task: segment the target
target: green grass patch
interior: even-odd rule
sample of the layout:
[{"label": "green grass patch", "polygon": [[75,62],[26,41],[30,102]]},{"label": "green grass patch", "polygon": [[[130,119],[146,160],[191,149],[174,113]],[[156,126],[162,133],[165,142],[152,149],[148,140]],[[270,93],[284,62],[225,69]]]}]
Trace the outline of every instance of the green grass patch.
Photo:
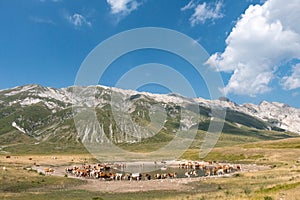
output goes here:
[{"label": "green grass patch", "polygon": [[268,188],[261,189],[258,191],[256,192],[259,193],[272,193],[284,190],[284,191],[296,188],[296,187],[300,186],[300,182],[295,182],[297,183],[286,184],[282,184],[278,185]]},{"label": "green grass patch", "polygon": [[299,136],[296,138],[283,140],[277,141],[270,141],[270,142],[246,144],[242,145],[243,147],[248,148],[263,148],[280,149],[299,149],[300,147],[300,140]]},{"label": "green grass patch", "polygon": [[[245,154],[239,153],[234,154],[234,153],[231,154],[214,151],[210,152],[203,160],[208,161],[222,161],[235,162],[243,160],[247,158]],[[197,160],[199,160],[199,149],[193,149],[195,150],[189,149],[181,156],[182,159]]]},{"label": "green grass patch", "polygon": [[83,180],[75,179],[71,179],[63,177],[51,176],[42,176],[34,170],[28,170],[24,169],[17,165],[10,165],[5,172],[0,174],[0,193],[17,193],[29,191],[42,191],[48,189],[62,189],[71,186],[82,184],[86,182]]}]

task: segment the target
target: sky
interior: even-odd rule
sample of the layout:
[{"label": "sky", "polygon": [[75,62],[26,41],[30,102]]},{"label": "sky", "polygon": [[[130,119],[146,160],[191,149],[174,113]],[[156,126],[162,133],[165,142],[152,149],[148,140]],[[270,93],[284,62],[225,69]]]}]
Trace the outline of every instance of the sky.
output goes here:
[{"label": "sky", "polygon": [[[174,0],[53,0],[0,0],[0,7],[0,90],[26,84],[39,84],[44,86],[60,88],[73,85],[80,66],[88,55],[97,45],[116,34],[132,29],[146,27],[159,27],[174,30],[184,34],[195,40],[206,50],[209,55],[205,66],[219,73],[223,79],[224,87],[218,89],[230,99],[240,104],[247,103],[259,103],[264,100],[282,102],[300,109],[300,5],[298,0],[282,1],[278,0]],[[98,84],[110,86],[115,86],[118,80],[127,72],[142,64],[157,63],[172,67],[189,80],[196,91],[197,96],[209,99],[210,97],[204,81],[195,72],[190,64],[177,56],[167,52],[151,49],[146,49],[121,56],[111,64]],[[150,84],[140,86],[137,90],[161,93],[174,92],[164,85]]]}]

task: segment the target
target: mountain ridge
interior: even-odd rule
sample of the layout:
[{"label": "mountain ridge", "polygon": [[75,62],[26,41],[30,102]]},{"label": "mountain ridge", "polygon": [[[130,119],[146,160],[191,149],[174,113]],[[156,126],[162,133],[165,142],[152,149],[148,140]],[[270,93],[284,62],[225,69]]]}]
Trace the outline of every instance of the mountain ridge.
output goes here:
[{"label": "mountain ridge", "polygon": [[[58,89],[50,87],[46,87],[36,84],[29,84],[8,89],[0,90],[0,135],[13,131],[20,131],[41,140],[45,140],[52,137],[69,138],[74,138],[78,140],[95,138],[96,141],[100,133],[110,135],[110,139],[116,142],[135,142],[140,141],[138,134],[151,135],[149,131],[143,128],[151,122],[151,107],[156,104],[162,107],[166,112],[165,124],[159,132],[168,139],[168,135],[185,126],[191,126],[191,121],[185,119],[180,122],[180,107],[184,107],[193,111],[192,107],[196,105],[199,106],[200,116],[199,114],[200,129],[205,131],[210,120],[211,108],[218,108],[226,110],[225,122],[239,127],[244,126],[261,130],[288,131],[300,134],[300,110],[279,102],[272,102],[262,101],[259,105],[251,104],[245,104],[239,105],[225,97],[215,100],[208,100],[201,98],[189,98],[176,94],[155,94],[147,92],[142,92],[98,85],[96,86],[72,86],[65,88]],[[73,121],[74,113],[74,105],[95,107],[98,119],[103,121],[101,130],[89,130],[90,132],[85,135],[80,135],[77,131]],[[115,95],[127,104],[116,103],[116,109],[121,112],[127,113],[132,120],[140,126],[130,128],[128,119],[118,122],[112,118],[110,101]],[[123,132],[130,131],[134,133],[131,138],[125,137]],[[75,95],[73,90],[78,90],[82,96]],[[63,133],[70,132],[69,136]]]}]

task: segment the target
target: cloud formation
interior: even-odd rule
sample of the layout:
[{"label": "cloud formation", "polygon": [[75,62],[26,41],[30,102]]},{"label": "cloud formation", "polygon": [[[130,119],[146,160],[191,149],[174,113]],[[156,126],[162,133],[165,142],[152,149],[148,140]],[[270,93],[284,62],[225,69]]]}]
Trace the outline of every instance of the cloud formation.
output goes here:
[{"label": "cloud formation", "polygon": [[181,11],[185,11],[187,10],[194,9],[194,13],[192,15],[189,19],[191,26],[194,26],[201,23],[202,24],[203,24],[208,20],[212,20],[213,22],[216,18],[217,19],[224,17],[224,15],[221,11],[223,5],[222,1],[218,1],[213,4],[209,4],[205,2],[201,4],[198,4],[193,1],[195,0],[191,0],[187,5],[182,8],[181,7]]},{"label": "cloud formation", "polygon": [[282,84],[283,88],[289,90],[293,89],[300,88],[300,64],[296,64],[298,65],[293,66],[292,70],[292,74],[289,76],[284,76],[282,80]]},{"label": "cloud formation", "polygon": [[136,10],[141,3],[140,3],[136,0],[107,0],[107,2],[109,5],[111,9],[111,13],[114,14],[127,15],[131,13],[132,11]]},{"label": "cloud formation", "polygon": [[68,16],[68,21],[73,24],[76,28],[80,27],[84,25],[86,25],[90,27],[92,26],[92,23],[86,19],[83,15],[76,13],[75,14]]},{"label": "cloud formation", "polygon": [[[287,1],[277,0],[268,0],[262,5],[251,5],[240,18],[226,40],[227,45],[223,53],[215,53],[208,59],[207,63],[218,71],[233,73],[227,85],[224,89],[225,93],[231,93],[254,96],[271,90],[270,83],[274,78],[279,67],[287,67],[286,63],[291,60],[300,58],[300,5],[298,0],[291,0]],[[300,83],[293,79],[299,77],[299,65],[294,68],[292,75],[283,77],[284,88],[289,89],[300,87]]]}]

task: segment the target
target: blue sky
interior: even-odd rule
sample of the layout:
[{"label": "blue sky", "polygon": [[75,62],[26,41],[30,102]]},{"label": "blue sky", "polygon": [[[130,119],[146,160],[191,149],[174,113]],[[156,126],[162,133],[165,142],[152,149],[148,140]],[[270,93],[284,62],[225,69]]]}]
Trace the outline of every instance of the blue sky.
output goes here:
[{"label": "blue sky", "polygon": [[[84,59],[99,43],[116,34],[130,29],[144,27],[160,27],[172,29],[183,33],[194,39],[202,45],[209,54],[208,66],[221,73],[225,86],[222,90],[229,98],[238,103],[258,103],[263,100],[283,102],[296,107],[300,107],[300,29],[300,8],[297,0],[292,0],[287,2],[279,0],[218,0],[214,1],[196,0],[81,0],[1,0],[0,5],[0,64],[1,68],[0,79],[0,90],[20,85],[35,83],[52,87],[66,87],[74,84],[76,75]],[[209,98],[205,84],[195,74],[185,62],[171,55],[157,51],[144,51],[133,53],[118,59],[99,83],[113,86],[122,75],[137,65],[153,62],[165,64],[176,68],[188,77],[197,90],[197,96]],[[140,86],[140,90],[156,92],[170,91],[163,86],[152,85]]]}]

